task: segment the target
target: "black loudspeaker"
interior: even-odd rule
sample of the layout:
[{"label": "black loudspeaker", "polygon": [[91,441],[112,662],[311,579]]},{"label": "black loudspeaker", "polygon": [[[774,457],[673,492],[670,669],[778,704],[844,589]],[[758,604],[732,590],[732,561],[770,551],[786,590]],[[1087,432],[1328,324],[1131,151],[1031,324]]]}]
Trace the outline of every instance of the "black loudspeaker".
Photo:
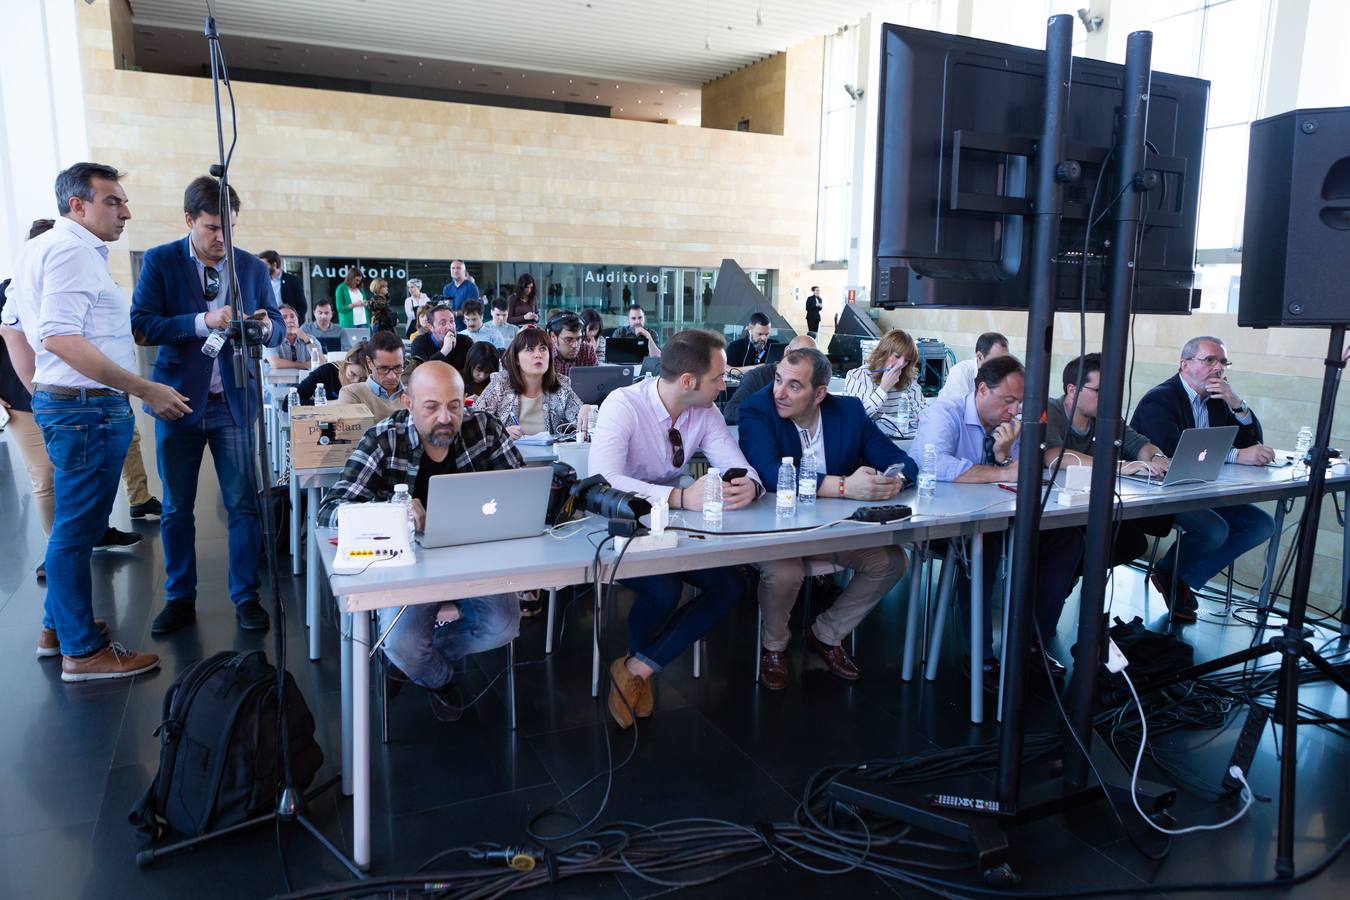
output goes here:
[{"label": "black loudspeaker", "polygon": [[1324,327],[1350,323],[1350,196],[1350,107],[1298,110],[1251,123],[1238,322],[1243,327]]}]

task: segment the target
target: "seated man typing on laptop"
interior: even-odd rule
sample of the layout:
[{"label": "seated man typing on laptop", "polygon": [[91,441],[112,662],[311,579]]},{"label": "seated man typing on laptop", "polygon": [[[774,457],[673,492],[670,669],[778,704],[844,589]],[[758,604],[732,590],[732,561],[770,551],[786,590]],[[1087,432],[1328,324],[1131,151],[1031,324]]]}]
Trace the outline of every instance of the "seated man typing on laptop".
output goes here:
[{"label": "seated man typing on laptop", "polygon": [[[724,339],[712,332],[694,329],[676,333],[664,349],[660,376],[611,392],[602,405],[589,456],[590,473],[601,475],[616,489],[638,493],[654,502],[668,501],[671,510],[701,510],[705,484],[711,473],[683,488],[679,486],[686,464],[700,449],[722,473],[738,468],[748,472],[724,485],[724,510],[731,511],[748,505],[764,491],[713,403],[725,387],[726,360]],[[724,567],[626,579],[619,582],[637,595],[629,615],[629,655],[615,659],[609,669],[614,683],[608,702],[609,712],[622,729],[632,726],[633,716],[648,717],[652,710],[651,677],[706,634],[741,598],[741,582],[736,569]],[[678,605],[686,582],[701,592],[689,603]],[[685,519],[694,528],[702,527],[696,512]]]},{"label": "seated man typing on laptop", "polygon": [[[431,360],[416,367],[403,394],[404,408],[368,429],[350,458],[338,483],[326,493],[318,514],[319,527],[336,527],[338,508],[345,503],[386,502],[392,498],[396,484],[407,484],[414,498],[414,512],[422,528],[429,479],[434,475],[520,468],[524,462],[499,421],[488,413],[465,410],[463,377],[444,361]],[[451,603],[414,605],[407,609],[382,647],[388,656],[413,682],[429,689],[432,711],[440,721],[455,721],[463,708],[453,677],[452,663],[466,656],[505,645],[518,634],[520,610],[517,594],[462,599]],[[388,629],[399,611],[390,609],[380,610],[380,629]]]},{"label": "seated man typing on laptop", "polygon": [[[1178,374],[1148,392],[1138,403],[1130,424],[1168,454],[1173,455],[1184,431],[1193,428],[1237,426],[1238,432],[1226,461],[1231,464],[1265,465],[1274,460],[1274,451],[1262,443],[1262,429],[1254,412],[1240,399],[1224,375],[1230,363],[1221,338],[1203,336],[1190,339],[1181,350]],[[1175,521],[1185,534],[1154,569],[1152,582],[1172,610],[1173,621],[1194,623],[1198,606],[1192,590],[1202,587],[1237,557],[1268,541],[1275,527],[1272,517],[1254,505],[1238,505],[1176,513]],[[1176,598],[1170,595],[1174,569],[1177,583]]]},{"label": "seated man typing on laptop", "polygon": [[[1011,355],[989,358],[976,372],[974,393],[962,398],[941,399],[928,406],[912,446],[922,453],[927,444],[934,444],[937,456],[937,478],[939,482],[990,483],[1015,480],[1021,423],[1018,419],[1024,391],[1024,366]],[[1030,646],[1033,657],[1044,652],[1036,638],[1037,632],[1046,643],[1053,638],[1065,601],[1073,589],[1083,550],[1083,535],[1078,528],[1042,529],[1037,542],[1037,577],[1032,609],[1037,630],[1032,632]],[[987,691],[998,691],[999,663],[993,652],[991,614],[1000,535],[993,533],[977,538],[983,541],[984,652],[983,685]],[[970,585],[968,572],[958,580],[958,598],[969,622]],[[1063,674],[1065,667],[1045,652],[1045,661],[1052,674]],[[1032,672],[1043,671],[1040,659],[1033,659]]]},{"label": "seated man typing on laptop", "polygon": [[[790,351],[778,365],[773,385],[754,394],[741,406],[739,442],[749,461],[763,476],[767,489],[776,492],[778,465],[787,456],[799,467],[806,447],[815,450],[819,499],[890,500],[917,477],[917,465],[870,420],[859,399],[828,394],[832,366],[824,354],[814,348]],[[898,545],[846,550],[820,557],[784,559],[760,562],[759,602],[763,617],[760,683],[773,691],[787,687],[787,651],[790,615],[810,561],[822,560],[853,571],[853,578],[829,609],[817,616],[805,633],[806,646],[825,662],[832,675],[853,682],[861,675],[841,643],[892,588],[905,571],[906,555]],[[904,469],[898,476],[884,474],[892,464]]]},{"label": "seated man typing on laptop", "polygon": [[[1047,467],[1054,466],[1059,459],[1061,468],[1078,465],[1092,467],[1095,448],[1100,377],[1100,353],[1089,353],[1068,363],[1063,371],[1063,397],[1049,400],[1044,441],[1044,460]],[[1118,521],[1110,563],[1112,567],[1125,564],[1147,552],[1149,536],[1166,536],[1173,522],[1170,515]],[[1127,475],[1137,474],[1158,477],[1165,475],[1170,465],[1170,459],[1143,435],[1126,425],[1121,436],[1120,471]]]}]

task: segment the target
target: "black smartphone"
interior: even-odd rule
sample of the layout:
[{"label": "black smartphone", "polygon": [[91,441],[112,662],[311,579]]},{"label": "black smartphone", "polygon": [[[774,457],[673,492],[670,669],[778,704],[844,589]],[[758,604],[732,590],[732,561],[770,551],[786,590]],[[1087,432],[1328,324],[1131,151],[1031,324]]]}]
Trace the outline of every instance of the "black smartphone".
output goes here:
[{"label": "black smartphone", "polygon": [[724,482],[730,482],[736,479],[745,477],[748,473],[747,469],[742,467],[737,467],[723,472],[721,477]]}]

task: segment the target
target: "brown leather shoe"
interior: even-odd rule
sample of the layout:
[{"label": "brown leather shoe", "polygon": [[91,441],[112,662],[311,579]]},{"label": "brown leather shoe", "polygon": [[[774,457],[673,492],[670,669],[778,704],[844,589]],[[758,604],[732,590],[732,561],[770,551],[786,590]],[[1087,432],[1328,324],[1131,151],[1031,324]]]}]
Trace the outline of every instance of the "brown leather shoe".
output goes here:
[{"label": "brown leather shoe", "polygon": [[[36,656],[41,657],[52,657],[61,655],[58,636],[54,629],[42,628],[36,647]],[[107,636],[109,630],[105,619],[95,619],[95,623],[102,635]]]},{"label": "brown leather shoe", "polygon": [[652,685],[654,676],[645,679],[637,678],[639,691],[634,708],[634,713],[637,718],[647,718],[652,715],[654,703]]},{"label": "brown leather shoe", "polygon": [[1172,580],[1172,573],[1155,568],[1150,577],[1150,581],[1155,590],[1161,595],[1171,612],[1173,622],[1181,624],[1189,624],[1197,621],[1198,602],[1189,586],[1179,579],[1176,582],[1176,598],[1171,596]]},{"label": "brown leather shoe", "polygon": [[831,673],[837,677],[849,681],[857,681],[860,677],[860,672],[841,645],[830,646],[825,644],[818,639],[811,628],[805,628],[805,641],[807,648],[817,654],[825,663]]},{"label": "brown leather shoe", "polygon": [[159,657],[154,654],[130,651],[119,643],[114,642],[104,646],[101,650],[86,657],[63,657],[61,678],[65,682],[77,682],[126,678],[151,670],[159,665]]},{"label": "brown leather shoe", "polygon": [[785,650],[778,651],[761,648],[759,682],[764,688],[775,691],[780,691],[786,689],[788,678],[788,669]]},{"label": "brown leather shoe", "polygon": [[612,681],[608,698],[608,710],[621,729],[629,729],[634,721],[633,715],[638,703],[638,699],[645,687],[644,680],[628,671],[626,664],[628,657],[621,657],[611,662],[610,671]]}]

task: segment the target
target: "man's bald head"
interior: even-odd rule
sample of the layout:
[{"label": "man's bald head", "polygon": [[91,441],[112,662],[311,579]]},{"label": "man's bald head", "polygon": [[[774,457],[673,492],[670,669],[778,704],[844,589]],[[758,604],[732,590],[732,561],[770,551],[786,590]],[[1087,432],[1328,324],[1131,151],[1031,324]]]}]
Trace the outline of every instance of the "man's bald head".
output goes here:
[{"label": "man's bald head", "polygon": [[800,349],[818,349],[817,341],[807,334],[801,334],[793,338],[786,347],[785,354]]},{"label": "man's bald head", "polygon": [[445,450],[458,433],[464,410],[464,382],[459,372],[445,362],[434,360],[420,364],[410,375],[404,395],[404,402],[410,413],[419,436],[435,459],[443,459]]}]

